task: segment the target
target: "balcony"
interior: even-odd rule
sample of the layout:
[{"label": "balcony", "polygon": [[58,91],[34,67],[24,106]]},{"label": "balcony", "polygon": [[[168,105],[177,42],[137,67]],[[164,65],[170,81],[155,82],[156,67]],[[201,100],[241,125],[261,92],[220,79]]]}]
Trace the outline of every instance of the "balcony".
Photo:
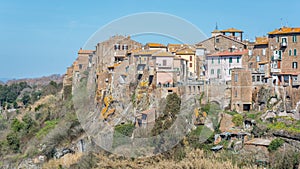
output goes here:
[{"label": "balcony", "polygon": [[284,42],[280,43],[280,46],[283,48],[287,47],[287,42]]},{"label": "balcony", "polygon": [[296,80],[293,80],[292,82],[292,86],[300,86],[300,81]]},{"label": "balcony", "polygon": [[299,75],[295,76],[292,76],[292,86],[300,86],[300,82]]},{"label": "balcony", "polygon": [[271,68],[271,73],[280,73],[282,71],[278,68]]},{"label": "balcony", "polygon": [[281,56],[278,54],[274,54],[271,58],[272,61],[281,60]]}]

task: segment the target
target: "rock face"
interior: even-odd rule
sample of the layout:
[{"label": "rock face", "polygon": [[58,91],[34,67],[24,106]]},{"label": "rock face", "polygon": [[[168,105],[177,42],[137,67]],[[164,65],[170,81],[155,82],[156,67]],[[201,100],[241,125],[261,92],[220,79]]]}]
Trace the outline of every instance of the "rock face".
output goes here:
[{"label": "rock face", "polygon": [[299,133],[295,134],[287,132],[288,131],[280,130],[282,131],[277,131],[272,134],[275,136],[280,137],[288,139],[295,140],[300,142],[300,135]]},{"label": "rock face", "polygon": [[233,122],[232,121],[232,116],[228,114],[224,113],[221,115],[221,117],[220,128],[219,128],[221,132],[223,132],[227,131],[231,128],[235,126]]}]

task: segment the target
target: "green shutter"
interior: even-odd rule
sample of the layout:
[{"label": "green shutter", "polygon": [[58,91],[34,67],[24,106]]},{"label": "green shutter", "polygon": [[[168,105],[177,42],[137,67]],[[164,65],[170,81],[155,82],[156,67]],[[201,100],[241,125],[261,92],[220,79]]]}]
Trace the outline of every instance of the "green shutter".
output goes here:
[{"label": "green shutter", "polygon": [[232,57],[229,58],[229,63],[232,63]]},{"label": "green shutter", "polygon": [[293,55],[292,54],[292,50],[290,48],[289,52],[289,56]]},{"label": "green shutter", "polygon": [[241,58],[237,57],[237,63],[239,63],[239,59]]},{"label": "green shutter", "polygon": [[295,35],[293,35],[293,41],[294,43],[297,42],[297,36]]},{"label": "green shutter", "polygon": [[294,56],[297,56],[297,49],[294,49]]}]

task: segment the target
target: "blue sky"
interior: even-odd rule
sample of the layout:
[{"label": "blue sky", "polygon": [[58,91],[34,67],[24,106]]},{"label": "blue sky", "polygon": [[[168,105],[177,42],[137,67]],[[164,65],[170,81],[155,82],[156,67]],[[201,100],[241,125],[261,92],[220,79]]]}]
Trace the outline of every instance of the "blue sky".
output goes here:
[{"label": "blue sky", "polygon": [[[198,0],[159,0],[145,1],[141,0],[85,1],[52,0],[34,1],[20,1],[9,0],[0,2],[0,77],[17,78],[32,77],[36,77],[58,73],[63,74],[68,66],[75,60],[78,49],[84,45],[91,35],[101,27],[114,20],[127,15],[143,12],[160,12],[172,14],[182,18],[192,23],[209,36],[211,31],[215,28],[216,21],[220,29],[224,29],[233,27],[244,30],[246,38],[253,39],[257,36],[261,36],[274,29],[280,27],[282,23],[294,27],[300,26],[299,18],[300,14],[299,8],[300,4],[298,0],[283,1],[259,0],[246,1],[236,0],[217,0],[209,2],[202,2]],[[153,40],[145,37],[144,41]],[[165,43],[166,39],[161,39],[157,38]]]}]

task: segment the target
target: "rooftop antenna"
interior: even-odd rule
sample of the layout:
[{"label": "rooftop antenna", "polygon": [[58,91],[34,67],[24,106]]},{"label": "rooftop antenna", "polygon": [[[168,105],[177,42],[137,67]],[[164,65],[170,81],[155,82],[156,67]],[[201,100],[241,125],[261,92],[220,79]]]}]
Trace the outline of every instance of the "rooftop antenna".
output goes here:
[{"label": "rooftop antenna", "polygon": [[288,19],[286,19],[286,27],[288,27]]},{"label": "rooftop antenna", "polygon": [[283,18],[280,18],[281,24],[281,29],[283,26]]}]

